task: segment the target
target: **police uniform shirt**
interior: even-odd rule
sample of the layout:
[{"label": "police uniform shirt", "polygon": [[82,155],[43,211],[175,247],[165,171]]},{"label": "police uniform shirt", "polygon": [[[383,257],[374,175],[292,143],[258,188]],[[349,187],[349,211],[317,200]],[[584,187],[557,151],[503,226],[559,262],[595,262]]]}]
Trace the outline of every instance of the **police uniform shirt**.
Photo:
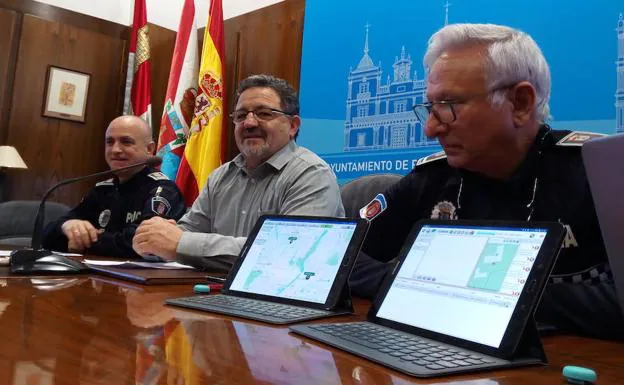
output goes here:
[{"label": "police uniform shirt", "polygon": [[[583,134],[551,130],[546,126],[542,126],[525,159],[508,180],[504,181],[491,179],[478,174],[450,167],[442,153],[421,159],[412,171],[384,193],[385,205],[380,205],[374,201],[362,210],[363,215],[374,216],[363,249],[365,253],[380,261],[388,261],[396,257],[413,224],[421,218],[489,220],[512,220],[557,221],[566,226],[567,234],[553,273],[573,280],[606,279],[607,259],[593,203],[581,158],[581,144],[594,134]],[[383,206],[385,210],[370,210],[374,206]]]},{"label": "police uniform shirt", "polygon": [[160,172],[146,167],[123,183],[119,183],[117,178],[110,179],[96,184],[94,188],[85,196],[80,204],[58,220],[48,224],[44,230],[43,241],[43,248],[61,251],[67,251],[68,239],[63,233],[61,228],[64,222],[71,219],[79,219],[88,221],[97,229],[104,229],[103,233],[98,236],[98,240],[86,251],[90,254],[121,257],[139,257],[132,248],[132,239],[139,223],[154,216],[160,216],[177,220],[182,217],[186,210],[182,196],[176,185]]}]

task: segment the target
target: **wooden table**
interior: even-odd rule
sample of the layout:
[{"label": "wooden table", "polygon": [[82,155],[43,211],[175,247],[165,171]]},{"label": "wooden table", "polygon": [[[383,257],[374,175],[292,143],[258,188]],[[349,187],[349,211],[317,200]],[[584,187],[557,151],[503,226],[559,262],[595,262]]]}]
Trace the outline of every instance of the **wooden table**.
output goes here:
[{"label": "wooden table", "polygon": [[[256,322],[163,306],[163,299],[192,294],[192,287],[188,285],[145,287],[94,275],[81,275],[65,278],[24,278],[7,277],[0,279],[0,384],[312,384],[386,384],[435,383],[485,385],[494,384],[563,384],[561,368],[568,364],[591,367],[598,372],[598,384],[624,384],[624,344],[573,337],[546,337],[544,342],[550,362],[549,366],[489,372],[427,380],[414,379],[349,354],[288,333],[287,327],[274,327]],[[349,320],[362,319],[369,306],[368,301],[356,301],[358,316],[336,318],[332,320]]]}]

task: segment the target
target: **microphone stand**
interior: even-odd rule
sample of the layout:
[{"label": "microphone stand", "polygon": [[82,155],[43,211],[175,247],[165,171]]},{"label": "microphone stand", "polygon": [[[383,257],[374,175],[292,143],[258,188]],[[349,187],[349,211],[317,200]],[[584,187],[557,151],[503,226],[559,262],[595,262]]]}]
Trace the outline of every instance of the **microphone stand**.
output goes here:
[{"label": "microphone stand", "polygon": [[43,196],[39,207],[37,213],[34,225],[31,244],[31,248],[13,251],[10,258],[11,264],[15,261],[20,263],[29,262],[33,262],[40,258],[54,254],[47,250],[41,249],[45,212],[45,205],[46,201],[53,191],[62,186],[86,179],[107,176],[133,168],[149,166],[156,166],[162,162],[162,158],[158,157],[151,157],[146,161],[117,169],[104,171],[84,176],[76,177],[59,182],[48,189]]}]

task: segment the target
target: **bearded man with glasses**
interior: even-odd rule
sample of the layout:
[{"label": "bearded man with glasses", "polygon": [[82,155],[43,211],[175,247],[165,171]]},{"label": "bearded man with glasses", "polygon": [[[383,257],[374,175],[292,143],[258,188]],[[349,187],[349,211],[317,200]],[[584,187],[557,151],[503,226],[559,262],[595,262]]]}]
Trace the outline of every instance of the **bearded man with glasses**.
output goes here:
[{"label": "bearded man with glasses", "polygon": [[301,123],[298,97],[294,89],[284,80],[268,75],[253,75],[243,80],[239,85],[235,110],[231,115],[234,125],[234,135],[240,154],[211,173],[205,187],[192,206],[189,212],[178,221],[152,220],[144,222],[137,230],[133,243],[134,250],[141,255],[155,255],[167,260],[178,260],[184,263],[214,271],[228,271],[233,264],[258,218],[264,214],[308,215],[338,217],[345,215],[335,174],[327,164],[314,153],[295,143]]},{"label": "bearded man with glasses", "polygon": [[[412,171],[361,211],[372,222],[365,243],[350,280],[353,294],[373,297],[390,267],[387,263],[395,258],[414,223],[422,218],[489,220],[557,221],[566,226],[567,235],[539,310],[538,319],[563,331],[605,338],[624,338],[623,320],[619,311],[611,274],[581,157],[581,145],[599,134],[552,130],[545,122],[548,118],[551,83],[549,67],[540,49],[532,38],[524,32],[507,27],[488,24],[457,24],[445,26],[431,37],[424,60],[428,72],[426,102],[412,107],[426,135],[439,141],[443,151],[420,159]],[[369,208],[382,206],[383,210],[373,210]]]}]

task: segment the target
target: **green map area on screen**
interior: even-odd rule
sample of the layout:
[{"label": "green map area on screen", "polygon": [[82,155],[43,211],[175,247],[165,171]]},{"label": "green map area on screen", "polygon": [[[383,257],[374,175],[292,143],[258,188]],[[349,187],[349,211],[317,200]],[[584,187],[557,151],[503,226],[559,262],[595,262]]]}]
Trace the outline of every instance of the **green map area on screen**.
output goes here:
[{"label": "green map area on screen", "polygon": [[476,266],[468,282],[468,287],[493,291],[499,291],[501,287],[518,248],[518,244],[508,244],[492,242],[488,242],[480,256]]}]

